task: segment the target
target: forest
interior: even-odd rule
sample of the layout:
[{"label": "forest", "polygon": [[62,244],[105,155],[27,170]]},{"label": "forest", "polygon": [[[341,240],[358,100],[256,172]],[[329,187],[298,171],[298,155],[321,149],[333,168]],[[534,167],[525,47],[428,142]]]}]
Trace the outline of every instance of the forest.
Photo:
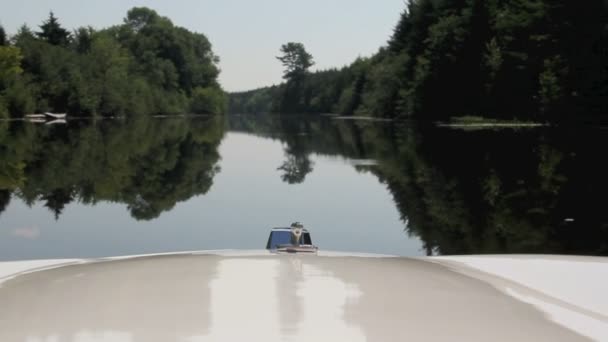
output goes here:
[{"label": "forest", "polygon": [[62,26],[52,12],[36,31],[24,25],[11,37],[0,26],[0,118],[21,117],[28,113],[52,112],[69,113],[75,116],[124,116],[195,113],[214,114],[223,113],[226,106],[226,97],[217,80],[219,58],[213,53],[211,45],[205,35],[176,26],[168,19],[147,8],[137,7],[129,10],[122,24],[99,30],[88,27],[81,27],[71,32]]},{"label": "forest", "polygon": [[219,60],[206,36],[174,25],[171,20],[143,6],[129,10],[122,24],[99,30],[84,26],[69,32],[52,13],[36,30],[24,25],[11,36],[0,26],[0,118],[20,117],[24,114],[51,111],[83,116],[126,116],[160,114],[208,113],[215,114],[229,111],[233,113],[330,113],[342,115],[441,120],[464,116],[537,121],[605,121],[607,117],[608,71],[608,4],[601,0],[579,2],[560,0],[415,0],[407,3],[387,43],[372,56],[358,58],[346,67],[310,72],[315,60],[302,44],[293,42],[284,44],[277,59],[285,66],[284,82],[274,86],[226,95],[218,82]]},{"label": "forest", "polygon": [[[558,121],[605,121],[608,113],[606,101],[608,94],[608,4],[603,0],[579,1],[554,0],[415,0],[408,3],[387,44],[371,57],[359,58],[347,67],[310,72],[312,57],[300,43],[284,44],[279,57],[286,67],[285,82],[279,85],[229,95],[229,111],[236,113],[326,113],[399,119],[444,120],[464,116],[549,122]],[[289,72],[290,65],[283,60],[290,53],[302,56],[305,63],[293,57],[291,66],[301,64],[303,71],[295,74]]]}]

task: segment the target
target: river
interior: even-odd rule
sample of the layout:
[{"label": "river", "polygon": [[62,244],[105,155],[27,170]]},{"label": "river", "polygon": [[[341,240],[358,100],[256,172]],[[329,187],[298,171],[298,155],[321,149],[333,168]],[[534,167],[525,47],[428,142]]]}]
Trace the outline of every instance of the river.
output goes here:
[{"label": "river", "polygon": [[488,129],[438,127],[430,123],[347,120],[326,116],[231,116],[223,117],[159,118],[129,120],[71,120],[65,125],[44,125],[22,122],[5,123],[0,129],[0,260],[97,257],[198,250],[264,249],[270,228],[301,222],[310,230],[314,243],[324,250],[415,256],[430,255],[524,253],[608,255],[608,209],[604,198],[608,188],[608,167],[602,164],[603,148],[608,141],[608,130],[592,127],[563,128],[551,127]]}]

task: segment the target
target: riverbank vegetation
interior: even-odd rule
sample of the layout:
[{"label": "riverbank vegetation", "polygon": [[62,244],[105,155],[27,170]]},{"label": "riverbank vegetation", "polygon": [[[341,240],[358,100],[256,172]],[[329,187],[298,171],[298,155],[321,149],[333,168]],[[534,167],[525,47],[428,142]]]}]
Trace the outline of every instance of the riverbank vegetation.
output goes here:
[{"label": "riverbank vegetation", "polygon": [[218,57],[213,53],[210,42],[203,34],[191,32],[184,28],[176,26],[168,19],[147,8],[133,8],[128,12],[123,24],[99,30],[84,26],[71,32],[62,26],[52,12],[36,31],[24,25],[11,38],[0,27],[0,117],[19,117],[27,113],[51,111],[71,113],[80,116],[131,116],[140,114],[221,113],[225,110],[226,99],[218,81]]},{"label": "riverbank vegetation", "polygon": [[605,120],[608,114],[606,100],[608,93],[608,45],[604,43],[608,38],[608,6],[600,0],[581,2],[561,0],[418,0],[409,2],[387,44],[371,57],[358,59],[344,68],[312,72],[297,81],[289,79],[281,85],[243,93],[230,94],[230,111],[237,113],[275,112],[292,113],[335,113],[345,115],[363,115],[390,118],[410,118],[445,121],[457,116],[472,115],[488,118],[529,120],[542,122],[562,120]]}]

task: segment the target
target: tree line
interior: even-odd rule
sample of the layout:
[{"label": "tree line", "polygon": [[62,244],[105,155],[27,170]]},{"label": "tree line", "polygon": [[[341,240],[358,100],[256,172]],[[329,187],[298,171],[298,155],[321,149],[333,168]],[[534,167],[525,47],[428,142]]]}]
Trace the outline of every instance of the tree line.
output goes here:
[{"label": "tree line", "polygon": [[199,113],[224,113],[227,100],[217,80],[219,58],[213,53],[211,45],[205,35],[176,26],[168,19],[147,8],[137,7],[129,10],[122,24],[99,30],[88,27],[81,27],[71,32],[63,27],[53,13],[35,31],[24,25],[10,38],[0,26],[0,117],[19,117],[27,113],[51,111],[56,112],[66,112],[81,116],[116,116],[158,114]]},{"label": "tree line", "polygon": [[605,1],[595,0],[581,2],[562,0],[414,0],[409,2],[387,44],[371,57],[358,59],[345,68],[301,73],[297,77],[287,74],[282,85],[241,93],[230,94],[230,112],[335,113],[345,115],[364,115],[388,118],[409,118],[441,120],[457,116],[472,115],[505,119],[526,119],[543,121],[606,119],[608,88],[608,7]]}]

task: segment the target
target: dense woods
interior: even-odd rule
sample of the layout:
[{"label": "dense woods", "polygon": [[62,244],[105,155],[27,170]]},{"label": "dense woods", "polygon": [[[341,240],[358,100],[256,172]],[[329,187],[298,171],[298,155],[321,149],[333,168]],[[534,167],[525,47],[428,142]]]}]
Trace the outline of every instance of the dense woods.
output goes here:
[{"label": "dense woods", "polygon": [[191,32],[175,25],[168,19],[147,8],[133,8],[128,12],[123,24],[100,30],[89,27],[81,27],[72,32],[63,27],[53,13],[40,25],[39,30],[33,30],[24,25],[11,38],[0,27],[0,117],[14,116],[19,117],[26,113],[50,111],[71,113],[81,116],[118,116],[146,114],[207,113],[222,113],[225,107],[224,93],[217,81],[218,70],[218,58],[212,51],[210,42],[203,34]]},{"label": "dense woods", "polygon": [[244,113],[265,111],[291,113],[297,112],[334,113],[345,115],[369,115],[388,118],[447,119],[455,116],[476,115],[495,118],[540,120],[541,121],[602,119],[608,112],[606,102],[608,94],[608,4],[600,0],[583,1],[547,0],[416,0],[409,2],[388,43],[372,57],[358,59],[347,67],[310,73],[298,81],[290,79],[278,86],[230,95],[230,111]]}]

